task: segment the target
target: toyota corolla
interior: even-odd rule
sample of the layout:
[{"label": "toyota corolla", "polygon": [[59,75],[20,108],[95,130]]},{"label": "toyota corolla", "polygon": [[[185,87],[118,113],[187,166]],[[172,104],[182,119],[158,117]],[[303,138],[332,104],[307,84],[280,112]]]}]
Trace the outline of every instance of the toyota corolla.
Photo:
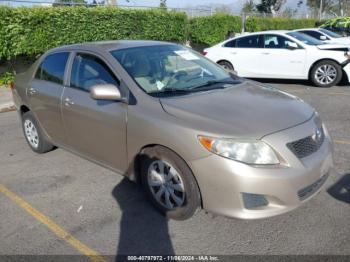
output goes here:
[{"label": "toyota corolla", "polygon": [[182,220],[190,217],[201,208],[222,215],[245,219],[265,218],[289,211],[299,206],[320,191],[328,176],[333,164],[331,139],[317,112],[311,107],[296,97],[259,83],[237,77],[199,54],[180,45],[153,41],[109,41],[65,46],[50,50],[40,57],[27,72],[17,75],[13,88],[14,100],[20,116],[25,137],[31,149],[38,153],[45,153],[56,147],[60,147],[99,164],[142,184],[146,195],[158,210],[169,218]]}]

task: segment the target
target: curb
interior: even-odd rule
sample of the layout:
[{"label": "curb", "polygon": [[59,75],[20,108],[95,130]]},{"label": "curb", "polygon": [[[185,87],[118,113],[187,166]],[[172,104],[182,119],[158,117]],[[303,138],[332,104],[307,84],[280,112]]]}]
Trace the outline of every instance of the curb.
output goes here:
[{"label": "curb", "polygon": [[15,105],[12,103],[8,103],[6,104],[0,105],[0,113],[8,112],[13,111],[17,110],[16,109]]},{"label": "curb", "polygon": [[3,86],[0,86],[0,113],[12,111],[16,110],[13,100],[12,95],[11,89]]}]

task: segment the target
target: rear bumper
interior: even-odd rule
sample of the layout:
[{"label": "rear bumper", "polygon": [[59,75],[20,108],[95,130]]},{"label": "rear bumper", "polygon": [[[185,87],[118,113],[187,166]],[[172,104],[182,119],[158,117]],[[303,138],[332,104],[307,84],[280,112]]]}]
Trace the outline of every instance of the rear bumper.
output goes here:
[{"label": "rear bumper", "polygon": [[[312,121],[308,121],[307,123],[266,137],[263,140],[275,148],[287,162],[282,165],[271,167],[255,167],[241,163],[215,155],[197,160],[190,163],[191,167],[195,174],[201,191],[204,209],[212,212],[230,217],[245,219],[256,219],[274,216],[280,214],[287,212],[299,206],[304,202],[309,200],[321,190],[333,167],[332,146],[331,140],[327,131],[325,129],[325,138],[323,143],[319,150],[306,158],[299,159],[285,146],[287,142],[295,140],[299,138],[308,136]],[[265,199],[265,204],[255,207],[247,206],[247,196],[251,198],[253,202],[259,200],[259,197]]]}]

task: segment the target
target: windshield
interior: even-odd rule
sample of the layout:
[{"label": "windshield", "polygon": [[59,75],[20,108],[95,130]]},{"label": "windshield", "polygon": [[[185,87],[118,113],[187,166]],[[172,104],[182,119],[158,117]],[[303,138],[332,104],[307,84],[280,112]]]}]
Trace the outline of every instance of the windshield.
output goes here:
[{"label": "windshield", "polygon": [[286,34],[288,35],[304,43],[304,44],[316,46],[316,45],[320,45],[325,44],[322,41],[318,40],[317,39],[302,33],[296,32],[290,32]]},{"label": "windshield", "polygon": [[110,52],[144,91],[149,94],[157,94],[167,92],[173,92],[175,95],[175,91],[190,92],[198,91],[201,86],[207,90],[213,88],[219,88],[215,86],[222,82],[234,83],[235,79],[229,73],[219,66],[187,48],[177,45],[172,45],[163,45],[140,47],[130,48],[112,51]]},{"label": "windshield", "polygon": [[333,32],[326,29],[321,28],[318,30],[329,36],[333,38],[340,38],[343,37],[339,34]]}]

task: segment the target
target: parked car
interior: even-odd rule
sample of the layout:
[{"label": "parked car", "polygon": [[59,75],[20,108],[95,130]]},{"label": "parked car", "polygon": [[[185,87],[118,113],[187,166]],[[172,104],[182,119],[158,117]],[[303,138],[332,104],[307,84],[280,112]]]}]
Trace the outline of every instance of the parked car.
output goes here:
[{"label": "parked car", "polygon": [[16,76],[13,91],[13,97],[21,119],[25,138],[33,152],[44,153],[56,147],[63,148],[124,175],[134,181],[141,181],[147,196],[159,211],[173,219],[188,219],[200,208],[226,216],[247,219],[265,218],[289,211],[299,206],[320,191],[328,176],[333,164],[331,138],[314,109],[296,97],[252,81],[236,77],[199,54],[179,45],[161,42],[145,41],[111,41],[65,46],[48,51],[24,73]]},{"label": "parked car", "polygon": [[350,34],[350,17],[341,17],[337,18],[331,19],[328,20],[324,23],[320,25],[321,28],[325,28],[326,29],[344,36],[349,36]]},{"label": "parked car", "polygon": [[310,28],[306,29],[299,29],[294,31],[296,32],[300,32],[315,38],[321,41],[326,43],[337,44],[345,45],[350,47],[350,37],[344,37],[341,35],[328,30],[323,28]]},{"label": "parked car", "polygon": [[330,44],[326,44],[312,37],[298,32],[288,31],[264,31],[243,36],[227,40],[212,47],[204,50],[205,56],[211,60],[221,65],[227,69],[237,71],[238,75],[242,77],[259,78],[294,79],[310,79],[314,85],[321,87],[330,87],[338,84],[341,81],[344,71],[350,80],[349,48],[343,45]]}]

